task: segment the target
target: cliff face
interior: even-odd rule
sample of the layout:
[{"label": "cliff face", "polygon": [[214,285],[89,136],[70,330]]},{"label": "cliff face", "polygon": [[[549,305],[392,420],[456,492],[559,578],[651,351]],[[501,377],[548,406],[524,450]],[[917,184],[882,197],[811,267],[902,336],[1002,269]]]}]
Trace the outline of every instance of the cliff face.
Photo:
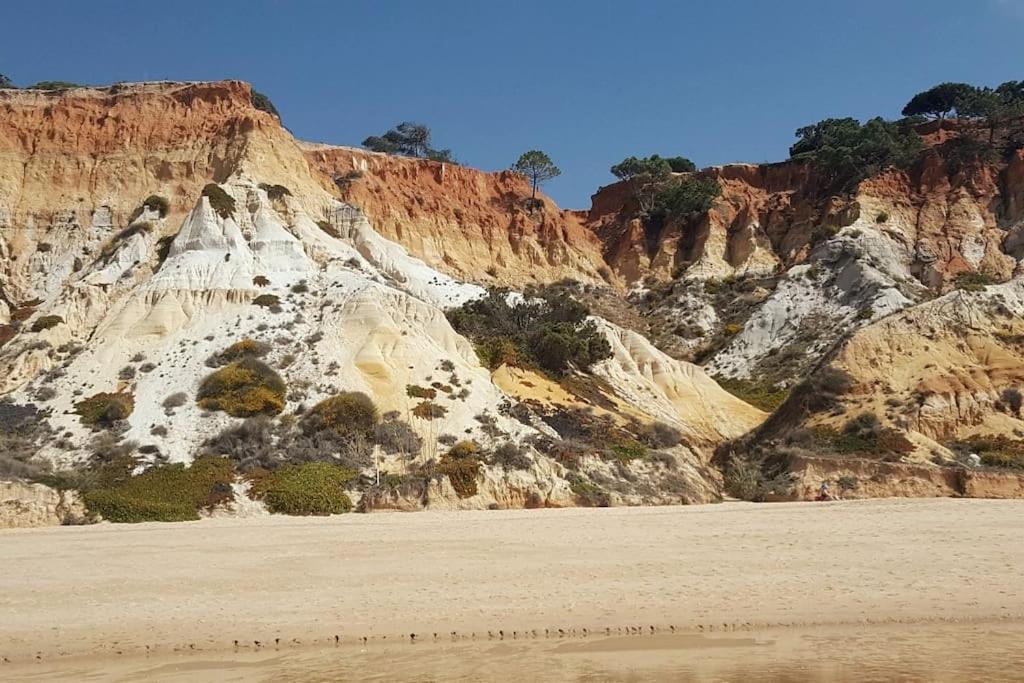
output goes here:
[{"label": "cliff face", "polygon": [[912,172],[890,171],[862,182],[857,195],[847,200],[822,193],[819,180],[809,164],[731,165],[709,169],[706,173],[719,181],[723,193],[708,214],[688,222],[672,222],[653,231],[639,220],[626,183],[608,185],[595,194],[587,222],[603,239],[607,261],[626,281],[635,282],[649,276],[662,280],[681,275],[702,279],[779,272],[806,261],[817,242],[864,216],[900,241],[907,251],[913,275],[928,287],[939,290],[962,272],[986,272],[999,281],[1011,276],[1016,260],[1003,251],[1007,228],[1019,222],[1024,213],[1024,159],[1018,151],[1002,171],[991,165],[976,165],[954,172],[939,154],[928,155]]},{"label": "cliff face", "polygon": [[550,282],[565,278],[600,281],[602,267],[601,242],[574,211],[562,211],[549,199],[540,195],[541,205],[530,211],[525,204],[531,193],[525,177],[506,171],[487,173],[458,165],[386,155],[350,148],[303,144],[309,164],[328,178],[342,178],[354,171],[362,176],[345,183],[340,196],[363,209],[383,236],[400,243],[434,267],[473,281],[519,287],[525,282]]},{"label": "cliff face", "polygon": [[[0,223],[10,264],[5,295],[12,302],[30,301],[53,293],[39,272],[53,269],[52,257],[38,255],[37,245],[64,254],[94,247],[93,242],[111,237],[111,226],[126,224],[145,198],[154,193],[170,199],[169,225],[180,222],[205,184],[244,175],[263,183],[283,185],[315,219],[327,220],[331,199],[340,197],[365,210],[383,233],[442,271],[475,281],[513,285],[570,277],[596,281],[602,264],[599,242],[573,212],[562,212],[546,197],[540,210],[528,212],[523,202],[530,192],[523,178],[507,172],[487,173],[459,166],[378,155],[357,150],[299,143],[269,114],[252,107],[250,85],[235,81],[208,83],[152,83],[116,85],[106,89],[81,88],[62,92],[0,90]],[[332,178],[356,168],[364,174],[342,194]]]},{"label": "cliff face", "polygon": [[[706,502],[721,496],[721,478],[708,462],[713,446],[758,424],[765,414],[720,389],[700,368],[665,355],[634,333],[598,319],[613,356],[585,372],[547,383],[561,397],[536,401],[537,376],[512,386],[482,365],[472,344],[451,327],[444,312],[484,292],[476,283],[522,285],[565,278],[600,282],[600,243],[575,212],[562,212],[545,197],[534,211],[527,210],[528,187],[519,176],[296,142],[276,118],[252,107],[249,86],[235,82],[201,84],[139,84],[53,93],[0,91],[0,336],[0,473],[28,471],[25,458],[69,468],[108,457],[113,448],[126,449],[146,464],[189,461],[201,454],[269,457],[324,458],[333,446],[285,446],[309,405],[346,391],[360,391],[423,443],[415,453],[360,450],[354,457],[368,483],[376,465],[405,484],[357,489],[367,507],[437,508],[577,504],[582,500],[624,504]],[[200,386],[217,366],[220,353],[244,340],[276,372],[286,390],[273,395],[284,405],[280,419],[252,423],[197,404]],[[511,464],[481,456],[471,495],[434,469],[456,439],[476,442],[485,454],[504,446],[513,450]],[[561,441],[575,424],[612,430],[627,456],[612,458],[606,442],[584,448]],[[108,400],[126,396],[131,407],[111,424],[87,423],[79,413],[84,399]],[[630,436],[646,427],[658,429],[657,459]],[[142,204],[152,194],[169,199],[167,214]],[[11,503],[21,517],[34,515],[27,506]],[[360,176],[337,184],[354,169]]]}]

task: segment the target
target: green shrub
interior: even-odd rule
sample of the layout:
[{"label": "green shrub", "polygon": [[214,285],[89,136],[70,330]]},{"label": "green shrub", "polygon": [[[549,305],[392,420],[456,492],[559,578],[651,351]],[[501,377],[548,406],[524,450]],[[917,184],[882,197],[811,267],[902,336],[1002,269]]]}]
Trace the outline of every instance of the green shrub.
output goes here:
[{"label": "green shrub", "polygon": [[271,294],[261,294],[254,299],[252,303],[255,305],[268,308],[279,306],[280,301],[278,296]]},{"label": "green shrub", "polygon": [[228,218],[233,216],[235,211],[235,200],[225,190],[215,183],[209,183],[203,189],[201,195],[208,198],[211,208],[222,218]]},{"label": "green shrub", "polygon": [[100,487],[84,491],[83,498],[89,513],[100,514],[105,519],[112,522],[183,521],[199,519],[199,510],[212,507],[232,498],[231,485],[234,478],[232,464],[225,458],[199,457],[189,467],[179,464],[154,466],[135,476],[110,478]]},{"label": "green shrub", "polygon": [[789,389],[779,389],[767,384],[763,384],[756,381],[736,378],[716,377],[715,379],[722,388],[744,401],[766,412],[772,412],[784,402],[789,394]]},{"label": "green shrub", "polygon": [[352,508],[351,500],[345,492],[345,486],[357,476],[356,471],[332,463],[322,462],[310,462],[299,464],[288,464],[272,472],[262,471],[253,473],[251,492],[254,497],[263,501],[270,512],[291,515],[328,515],[349,512]]},{"label": "green shrub", "polygon": [[731,455],[727,463],[723,475],[723,481],[726,492],[730,495],[741,500],[756,502],[763,502],[770,494],[787,495],[792,487],[791,477],[784,472],[770,471],[764,460],[753,457],[742,457]]},{"label": "green shrub", "polygon": [[134,408],[134,400],[132,395],[128,393],[105,393],[101,392],[76,403],[75,411],[79,416],[82,424],[95,427],[109,427],[118,421],[123,420],[130,416]]},{"label": "green shrub", "polygon": [[171,247],[176,236],[177,235],[167,235],[158,239],[156,247],[156,251],[158,259],[158,263],[162,264],[167,259]]},{"label": "green shrub", "polygon": [[860,321],[865,320],[870,320],[874,315],[874,311],[873,307],[869,305],[859,310],[858,311],[855,317],[855,319]]},{"label": "green shrub", "polygon": [[406,391],[407,396],[413,398],[421,398],[431,400],[435,399],[437,394],[436,389],[423,387],[415,385],[407,385]]},{"label": "green shrub", "polygon": [[447,409],[428,400],[421,402],[412,409],[412,414],[417,417],[430,420],[442,418],[447,413]]},{"label": "green shrub", "polygon": [[647,457],[648,453],[647,448],[642,444],[634,440],[627,440],[612,444],[609,450],[613,457],[623,462],[628,462],[635,459],[642,459]]},{"label": "green shrub", "polygon": [[1024,440],[1015,440],[1002,435],[991,437],[978,437],[964,442],[960,442],[955,445],[957,450],[976,453],[980,456],[982,464],[987,466],[1014,469],[1024,469]]},{"label": "green shrub", "polygon": [[576,499],[576,503],[583,507],[610,507],[611,503],[610,495],[605,490],[582,475],[575,472],[568,472],[567,479],[570,484],[570,488]]},{"label": "green shrub", "polygon": [[984,272],[965,272],[957,275],[954,282],[954,287],[961,290],[974,292],[979,291],[983,291],[987,286],[996,284],[996,280]]},{"label": "green shrub", "polygon": [[292,196],[292,194],[288,188],[282,185],[274,184],[259,183],[259,187],[267,193],[269,199],[273,201],[279,200],[286,196]]},{"label": "green shrub", "polygon": [[705,213],[713,206],[715,199],[721,194],[721,186],[715,178],[706,178],[690,176],[683,179],[668,183],[658,191],[654,201],[655,210],[667,216],[689,217]]},{"label": "green shrub", "polygon": [[64,323],[64,319],[58,315],[48,315],[40,317],[33,322],[31,329],[31,331],[35,333],[55,327],[56,325]]},{"label": "green shrub", "polygon": [[268,344],[248,338],[245,338],[229,346],[218,355],[219,360],[223,363],[235,361],[245,357],[260,358],[264,357],[271,350]]},{"label": "green shrub", "polygon": [[205,409],[223,411],[235,417],[248,417],[262,414],[271,415],[280,413],[284,407],[286,388],[285,383],[277,373],[264,363],[252,357],[245,357],[207,376],[201,383],[197,397],[198,404]]},{"label": "green shrub", "polygon": [[59,91],[83,87],[82,85],[72,82],[56,80],[49,81],[41,81],[27,87],[24,89],[33,90]]},{"label": "green shrub", "polygon": [[148,210],[158,212],[161,218],[166,216],[169,211],[169,203],[168,199],[162,196],[154,194],[149,196],[144,200],[143,205]]},{"label": "green shrub", "polygon": [[307,413],[303,421],[304,428],[308,433],[328,429],[340,435],[361,435],[367,437],[371,437],[379,419],[378,410],[370,397],[361,392],[344,392],[319,402]]},{"label": "green shrub", "polygon": [[550,288],[543,290],[527,290],[525,301],[509,302],[506,291],[493,288],[484,296],[447,312],[449,320],[456,330],[474,341],[482,363],[492,368],[510,362],[529,367],[537,367],[555,376],[564,375],[572,366],[586,371],[595,363],[611,356],[611,347],[593,322],[587,319],[590,310],[562,292]]},{"label": "green shrub", "polygon": [[448,477],[459,498],[467,498],[477,494],[477,480],[482,465],[478,456],[480,447],[474,442],[470,441],[465,441],[455,444],[441,459],[437,468],[438,472]]},{"label": "green shrub", "polygon": [[853,190],[860,181],[892,166],[906,168],[915,162],[922,147],[921,139],[912,126],[886,121],[876,117],[863,124],[852,118],[824,120],[797,130],[796,134],[799,139],[790,149],[790,158],[796,160],[808,160],[816,166],[823,176],[825,191],[846,192]]},{"label": "green shrub", "polygon": [[422,447],[422,439],[407,423],[399,419],[393,414],[386,414],[383,421],[375,427],[373,439],[382,449],[386,454],[402,454],[408,456],[414,456],[420,454]]},{"label": "green shrub", "polygon": [[882,224],[887,222],[890,217],[888,213],[884,211],[880,211],[876,216],[875,221],[878,224]]},{"label": "green shrub", "polygon": [[280,120],[280,114],[267,95],[261,92],[255,90],[251,90],[250,100],[253,107],[261,111],[271,114]]}]

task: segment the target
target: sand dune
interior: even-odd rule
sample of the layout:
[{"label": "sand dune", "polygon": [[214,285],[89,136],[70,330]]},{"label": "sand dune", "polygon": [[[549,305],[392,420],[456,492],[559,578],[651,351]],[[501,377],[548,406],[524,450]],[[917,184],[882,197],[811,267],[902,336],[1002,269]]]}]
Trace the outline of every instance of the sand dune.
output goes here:
[{"label": "sand dune", "polygon": [[711,634],[783,625],[1002,620],[1007,624],[1024,616],[1024,502],[941,499],[769,505],[727,504],[695,507],[534,510],[351,515],[322,519],[289,518],[219,519],[192,523],[52,528],[0,531],[0,654],[17,666],[39,655],[47,662],[148,653],[233,653],[236,638],[244,651],[261,646],[302,647],[333,645],[334,634],[345,644],[406,642],[413,631],[425,642],[452,637],[488,641],[487,631],[531,639],[533,630],[598,635],[630,627]]}]

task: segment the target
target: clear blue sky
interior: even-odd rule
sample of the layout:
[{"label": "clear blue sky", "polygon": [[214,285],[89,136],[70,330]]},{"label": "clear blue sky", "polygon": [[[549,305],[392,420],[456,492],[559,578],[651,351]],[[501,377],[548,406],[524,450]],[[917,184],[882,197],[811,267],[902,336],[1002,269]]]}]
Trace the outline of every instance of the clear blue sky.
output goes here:
[{"label": "clear blue sky", "polygon": [[179,1],[159,3],[94,0],[87,2],[33,0],[3,5],[0,71],[22,86],[40,80],[68,80],[93,84],[152,79],[245,79],[272,97],[287,126],[300,138],[352,145],[405,119],[431,125],[437,147],[450,147],[464,164],[490,170],[508,167],[523,150],[540,147],[563,169],[547,190],[563,207],[584,208],[597,187],[612,180],[607,167],[629,155],[686,155],[701,166],[734,161],[759,161],[783,159],[797,127],[831,116],[895,116],[912,93],[945,79],[990,84],[1024,77],[1024,0],[857,1],[573,2],[422,1],[394,2]]}]

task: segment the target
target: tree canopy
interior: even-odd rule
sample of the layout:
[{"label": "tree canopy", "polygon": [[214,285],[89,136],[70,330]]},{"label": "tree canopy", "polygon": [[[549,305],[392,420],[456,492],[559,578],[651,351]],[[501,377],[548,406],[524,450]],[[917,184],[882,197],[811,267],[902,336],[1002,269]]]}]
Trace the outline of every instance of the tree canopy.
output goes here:
[{"label": "tree canopy", "polygon": [[431,145],[431,133],[430,128],[422,124],[408,121],[399,124],[386,132],[381,136],[370,136],[363,141],[362,145],[371,151],[455,163],[455,158],[450,149],[434,149]]},{"label": "tree canopy", "polygon": [[902,116],[909,116],[922,115],[942,119],[952,111],[958,109],[958,105],[962,105],[975,88],[969,84],[946,82],[935,86],[915,95],[904,107],[902,111]]},{"label": "tree canopy", "polygon": [[922,147],[920,136],[909,126],[874,118],[863,124],[852,118],[831,118],[799,129],[795,132],[799,139],[790,149],[790,159],[809,160],[825,173],[825,187],[833,191],[850,191],[862,180],[889,167],[907,167],[915,161]]},{"label": "tree canopy", "polygon": [[547,181],[560,175],[561,171],[552,161],[547,154],[539,150],[531,150],[522,154],[512,166],[512,170],[527,177],[531,181],[532,192],[531,199],[535,199],[538,187]]},{"label": "tree canopy", "polygon": [[12,80],[5,75],[0,73],[0,88],[16,88],[16,87]]}]

